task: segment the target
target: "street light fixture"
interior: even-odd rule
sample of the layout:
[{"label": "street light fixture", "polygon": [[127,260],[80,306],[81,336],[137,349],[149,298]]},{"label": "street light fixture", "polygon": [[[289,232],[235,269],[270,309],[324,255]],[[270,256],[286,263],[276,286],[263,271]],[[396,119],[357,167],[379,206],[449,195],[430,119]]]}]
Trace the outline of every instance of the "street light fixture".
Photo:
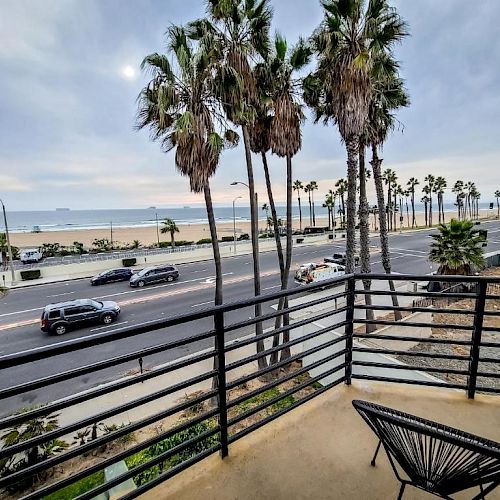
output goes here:
[{"label": "street light fixture", "polygon": [[233,199],[232,205],[233,211],[233,233],[234,251],[234,255],[236,255],[236,234],[235,215],[235,204],[236,200],[242,198],[241,196],[237,196],[237,197]]},{"label": "street light fixture", "polygon": [[15,284],[15,276],[13,260],[12,249],[10,243],[10,241],[7,221],[6,212],[5,206],[2,200],[0,198],[0,202],[2,206],[3,215],[6,235],[7,245],[9,258],[10,262],[11,278],[11,284]]}]

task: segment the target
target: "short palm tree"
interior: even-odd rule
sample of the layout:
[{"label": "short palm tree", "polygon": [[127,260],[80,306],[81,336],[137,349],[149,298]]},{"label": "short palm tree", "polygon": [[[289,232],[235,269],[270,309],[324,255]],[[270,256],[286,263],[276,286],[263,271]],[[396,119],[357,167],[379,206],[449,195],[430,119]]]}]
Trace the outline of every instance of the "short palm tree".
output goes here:
[{"label": "short palm tree", "polygon": [[461,180],[457,180],[454,185],[452,189],[452,191],[456,196],[455,207],[456,205],[457,209],[458,220],[460,220],[464,218],[463,210],[464,188],[464,182]]},{"label": "short palm tree", "polygon": [[174,220],[170,218],[165,218],[162,223],[161,232],[163,234],[170,234],[171,242],[171,246],[175,248],[175,233],[179,233],[179,229]]},{"label": "short palm tree", "polygon": [[327,208],[328,216],[328,226],[329,230],[331,230],[333,226],[333,213],[335,208],[335,204],[334,200],[335,198],[335,194],[332,190],[328,190],[330,191],[325,195],[325,200],[323,204],[323,208]]},{"label": "short palm tree", "polygon": [[418,179],[414,177],[412,177],[408,180],[407,185],[408,189],[411,195],[412,217],[412,227],[415,227],[417,225],[415,211],[415,188],[419,183]]},{"label": "short palm tree", "polygon": [[494,194],[495,198],[496,198],[497,208],[497,218],[500,218],[500,190],[496,190]]},{"label": "short palm tree", "polygon": [[432,195],[435,191],[435,182],[436,180],[434,175],[430,174],[428,174],[423,180],[427,182],[428,192],[427,194],[429,198],[428,224],[431,227],[433,224],[433,200]]},{"label": "short palm tree", "polygon": [[269,234],[272,221],[272,219],[269,215],[269,205],[266,203],[264,203],[261,208],[264,212],[266,216],[266,232]]},{"label": "short palm tree", "polygon": [[304,189],[303,184],[300,180],[295,180],[293,184],[293,190],[298,192],[297,193],[299,212],[299,227],[301,233],[302,231],[302,215],[301,198],[300,194],[303,189]]},{"label": "short palm tree", "polygon": [[445,178],[441,176],[435,178],[434,190],[437,196],[438,211],[439,217],[439,223],[445,223],[444,212],[444,208],[443,197],[444,191],[447,186],[447,182]]},{"label": "short palm tree", "polygon": [[356,181],[358,170],[359,140],[366,127],[373,90],[373,74],[374,64],[379,54],[390,51],[395,43],[405,35],[405,25],[395,10],[389,6],[387,0],[372,1],[367,4],[362,0],[324,0],[322,4],[324,11],[324,20],[313,35],[312,40],[318,59],[317,69],[304,83],[306,100],[316,112],[316,118],[334,122],[337,126],[346,148],[347,156],[348,187],[347,214],[346,271],[351,273],[354,269],[356,210]]},{"label": "short palm tree", "polygon": [[484,259],[482,249],[483,240],[478,229],[475,229],[473,222],[468,220],[462,221],[453,219],[447,224],[442,224],[438,226],[439,233],[432,236],[434,240],[431,245],[429,257],[431,261],[439,264],[438,274],[453,275],[469,275],[484,266]]},{"label": "short palm tree", "polygon": [[304,192],[308,195],[309,211],[309,225],[312,226],[313,224],[312,213],[312,198],[311,200],[312,187],[310,183],[308,183],[304,188]]},{"label": "short palm tree", "polygon": [[394,204],[392,195],[397,178],[396,172],[391,169],[387,169],[382,173],[382,178],[384,182],[387,187],[387,195],[388,217],[388,230],[396,230],[396,224],[394,223],[393,214],[395,215],[396,206],[394,201]]},{"label": "short palm tree", "polygon": [[346,221],[346,207],[345,196],[347,192],[347,181],[344,177],[336,181],[335,186],[337,189],[337,193],[339,197],[341,205],[342,225],[345,229]]},{"label": "short palm tree", "polygon": [[430,200],[429,195],[430,189],[428,185],[426,185],[422,188],[422,193],[423,191],[424,195],[421,199],[421,201],[424,205],[425,222],[425,226],[429,226],[429,219],[428,215],[429,211],[428,209]]},{"label": "short palm tree", "polygon": [[309,183],[310,189],[312,208],[312,224],[315,228],[316,225],[315,212],[314,191],[319,189],[319,187],[316,181],[312,181]]},{"label": "short palm tree", "polygon": [[474,191],[475,187],[475,183],[471,182],[473,181],[469,181],[465,184],[464,189],[466,194],[465,203],[465,217],[467,217],[467,208],[468,210],[469,218],[471,219],[473,218],[472,209],[472,197],[471,195]]}]

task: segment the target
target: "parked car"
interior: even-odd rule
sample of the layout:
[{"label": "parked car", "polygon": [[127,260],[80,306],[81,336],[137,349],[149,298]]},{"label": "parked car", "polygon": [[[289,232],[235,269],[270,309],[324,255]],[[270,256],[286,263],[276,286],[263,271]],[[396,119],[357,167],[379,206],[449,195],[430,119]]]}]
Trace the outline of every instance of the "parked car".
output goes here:
[{"label": "parked car", "polygon": [[178,269],[172,265],[161,265],[163,266],[149,267],[144,269],[131,277],[129,282],[131,287],[142,287],[145,285],[163,282],[172,282],[178,279],[179,275]]},{"label": "parked car", "polygon": [[307,263],[301,265],[295,274],[295,281],[300,284],[307,284],[330,280],[345,275],[345,267],[339,264],[325,263]]},{"label": "parked car", "polygon": [[[341,264],[343,266],[347,265],[346,264],[346,253],[335,253],[334,252],[333,257],[328,257],[324,258],[324,262],[327,263]],[[355,257],[355,265],[357,266],[359,263],[359,257],[357,254]]]},{"label": "parked car", "polygon": [[117,319],[120,313],[120,308],[116,302],[110,301],[98,301],[90,299],[80,299],[72,301],[50,304],[45,307],[42,313],[41,320],[41,330],[45,332],[60,335],[66,334],[67,330],[81,328],[94,323],[102,323],[107,326]]},{"label": "parked car", "polygon": [[23,264],[34,263],[38,262],[42,260],[43,256],[42,252],[39,249],[36,248],[32,249],[26,249],[21,251],[20,255],[20,259]]},{"label": "parked car", "polygon": [[115,269],[104,271],[93,277],[90,281],[91,285],[95,286],[113,282],[128,281],[134,273],[130,268],[119,268]]}]

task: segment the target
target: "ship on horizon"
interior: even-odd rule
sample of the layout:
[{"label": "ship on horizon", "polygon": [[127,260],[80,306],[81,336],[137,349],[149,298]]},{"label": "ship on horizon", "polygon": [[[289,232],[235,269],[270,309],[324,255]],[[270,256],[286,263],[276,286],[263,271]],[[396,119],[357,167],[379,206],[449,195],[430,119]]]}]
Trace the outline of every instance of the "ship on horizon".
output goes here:
[{"label": "ship on horizon", "polygon": [[64,207],[60,207],[62,208],[57,208],[54,210],[59,211],[70,211],[70,208]]}]

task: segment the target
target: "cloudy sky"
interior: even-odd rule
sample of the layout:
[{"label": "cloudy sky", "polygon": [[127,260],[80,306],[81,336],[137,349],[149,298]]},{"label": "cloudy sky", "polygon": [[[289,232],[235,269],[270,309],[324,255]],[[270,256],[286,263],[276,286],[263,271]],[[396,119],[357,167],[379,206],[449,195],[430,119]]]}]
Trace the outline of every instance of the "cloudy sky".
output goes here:
[{"label": "cloudy sky", "polygon": [[[74,209],[163,207],[199,203],[203,199],[190,193],[187,181],[175,172],[173,154],[161,154],[158,145],[148,141],[147,133],[133,131],[137,95],[145,81],[138,68],[144,55],[164,49],[163,33],[170,23],[185,23],[204,14],[203,0],[0,0],[0,195],[11,210],[41,210],[64,206]],[[411,35],[397,51],[413,104],[398,115],[405,129],[393,134],[383,152],[384,166],[396,169],[401,180],[405,182],[411,176],[423,177],[428,173],[446,176],[450,185],[458,178],[475,181],[485,201],[493,201],[492,192],[500,187],[500,39],[498,32],[500,0],[483,0],[472,3],[468,0],[395,0],[395,4],[410,25]],[[328,190],[336,179],[345,175],[345,155],[335,130],[309,121],[303,130],[303,148],[294,160],[294,178],[319,181],[320,193]],[[322,14],[318,0],[274,0],[274,26],[292,42],[300,35],[308,35],[320,22]],[[245,195],[245,191],[228,185],[232,180],[245,180],[245,167],[242,149],[225,153],[212,187],[215,202],[228,205],[235,195]],[[278,200],[284,200],[284,163],[273,158],[271,164]],[[256,157],[255,168],[259,193],[265,191],[260,165]]]}]

